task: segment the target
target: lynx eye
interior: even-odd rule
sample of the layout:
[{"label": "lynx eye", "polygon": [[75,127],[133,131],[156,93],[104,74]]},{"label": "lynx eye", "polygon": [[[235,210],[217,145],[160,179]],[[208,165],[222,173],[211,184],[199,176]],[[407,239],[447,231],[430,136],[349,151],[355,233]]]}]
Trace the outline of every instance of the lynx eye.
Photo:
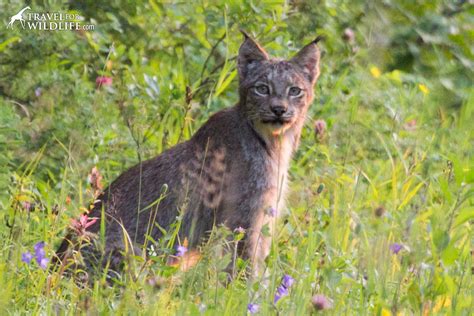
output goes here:
[{"label": "lynx eye", "polygon": [[302,89],[301,89],[297,87],[291,87],[289,90],[289,96],[300,96],[301,92],[302,94]]},{"label": "lynx eye", "polygon": [[269,87],[265,85],[259,85],[255,87],[255,90],[257,94],[265,96],[269,94]]}]

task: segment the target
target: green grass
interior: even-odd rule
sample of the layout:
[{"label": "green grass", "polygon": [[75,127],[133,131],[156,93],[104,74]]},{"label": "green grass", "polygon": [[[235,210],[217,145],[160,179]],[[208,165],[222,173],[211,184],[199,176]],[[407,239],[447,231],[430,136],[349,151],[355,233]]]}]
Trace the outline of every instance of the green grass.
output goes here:
[{"label": "green grass", "polygon": [[[474,157],[474,106],[472,57],[472,6],[428,1],[412,4],[388,0],[384,5],[347,2],[293,5],[280,1],[263,4],[235,1],[170,4],[153,1],[138,5],[115,1],[81,6],[32,3],[34,11],[78,12],[98,25],[94,32],[45,32],[0,28],[0,314],[60,314],[245,315],[249,303],[260,304],[259,314],[300,315],[314,313],[310,297],[321,293],[334,302],[327,314],[426,315],[470,315],[474,309],[473,291]],[[51,256],[71,222],[93,201],[94,193],[86,177],[96,165],[108,183],[139,160],[149,158],[191,136],[211,114],[238,101],[235,58],[241,39],[239,26],[254,34],[273,55],[287,57],[318,35],[325,35],[321,75],[299,149],[292,162],[287,208],[279,222],[267,268],[270,281],[239,279],[227,284],[223,271],[231,257],[219,255],[230,232],[220,227],[203,249],[198,264],[185,272],[167,264],[165,255],[134,259],[135,265],[113,285],[100,278],[91,285],[83,286],[56,271],[43,270],[33,261],[29,266],[21,261],[21,254],[44,240],[47,254]],[[288,295],[273,305],[275,291],[285,273],[296,279]],[[2,7],[0,20],[6,21],[23,6],[23,2]],[[164,254],[174,251],[167,248],[176,231],[170,230],[164,239],[154,243]],[[113,85],[96,88],[95,81],[98,75],[112,77]],[[315,120],[323,120],[328,124],[324,134],[315,135]],[[356,35],[353,43],[342,37],[345,27],[351,27]],[[404,246],[397,255],[389,249],[394,242]],[[238,261],[238,268],[244,272],[246,262]]]}]

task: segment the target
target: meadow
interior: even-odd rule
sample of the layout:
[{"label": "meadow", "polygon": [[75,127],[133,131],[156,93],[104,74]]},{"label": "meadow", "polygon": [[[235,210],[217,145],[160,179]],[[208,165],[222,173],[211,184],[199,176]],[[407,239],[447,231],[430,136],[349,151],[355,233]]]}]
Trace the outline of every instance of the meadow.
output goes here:
[{"label": "meadow", "polygon": [[[0,315],[139,315],[302,315],[324,313],[332,315],[471,315],[474,308],[474,237],[474,140],[473,47],[474,6],[471,1],[231,1],[161,2],[154,0],[134,2],[116,0],[72,2],[58,1],[0,2],[0,179]],[[230,235],[237,243],[246,232],[232,232],[218,226],[207,243],[175,264],[169,264],[167,256],[176,252],[168,245],[176,232],[170,230],[162,240],[151,241],[155,250],[146,257],[133,258],[135,264],[110,284],[104,275],[85,285],[51,266],[49,261],[67,230],[92,203],[100,186],[104,187],[126,169],[190,137],[212,114],[238,102],[236,55],[243,38],[238,29],[243,29],[263,44],[273,56],[289,57],[319,35],[323,35],[321,71],[299,149],[291,163],[289,199],[278,226],[267,265],[270,282],[240,278],[227,284],[224,269],[232,258],[218,255]],[[94,30],[50,31],[23,29],[20,22],[7,29],[9,18],[28,4],[33,12],[60,12],[83,16],[81,22],[96,26]],[[237,267],[243,273],[247,263],[239,259]]]}]

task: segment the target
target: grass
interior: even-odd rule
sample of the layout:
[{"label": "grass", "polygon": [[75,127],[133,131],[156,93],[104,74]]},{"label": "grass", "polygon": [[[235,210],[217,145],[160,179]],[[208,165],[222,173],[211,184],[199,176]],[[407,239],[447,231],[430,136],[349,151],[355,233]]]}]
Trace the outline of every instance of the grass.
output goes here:
[{"label": "grass", "polygon": [[[440,17],[442,4],[412,7],[391,1],[388,7],[375,7],[360,21],[357,14],[366,8],[360,4],[335,8],[328,4],[323,10],[298,8],[292,11],[290,5],[279,3],[252,7],[248,4],[203,4],[174,6],[148,2],[134,15],[134,8],[119,8],[111,1],[110,16],[97,20],[101,27],[89,35],[71,33],[51,34],[18,30],[2,33],[8,43],[0,46],[0,54],[13,65],[29,58],[17,71],[2,64],[0,104],[0,214],[3,220],[0,229],[0,310],[2,314],[105,314],[212,315],[247,314],[247,303],[259,304],[259,314],[299,315],[317,313],[310,301],[315,294],[322,294],[332,301],[332,308],[321,312],[330,314],[423,315],[470,315],[474,309],[472,267],[474,204],[474,129],[474,96],[472,92],[472,69],[461,63],[464,44],[455,34],[442,40],[451,41],[448,49],[437,42],[410,42],[422,52],[410,69],[393,62],[399,51],[379,46],[376,22],[389,19],[391,39],[411,40],[406,30],[424,27],[415,17],[425,22]],[[248,22],[250,11],[254,19],[247,25],[275,55],[289,56],[309,39],[298,23],[311,23],[311,13],[323,24],[328,39],[323,45],[322,74],[316,88],[316,97],[303,132],[301,145],[292,162],[287,209],[280,220],[267,266],[269,283],[240,279],[227,284],[223,271],[231,257],[219,255],[230,232],[218,227],[201,251],[198,263],[187,271],[166,264],[165,255],[150,255],[147,259],[133,258],[135,266],[114,284],[106,283],[105,276],[84,287],[55,271],[40,269],[35,262],[23,264],[20,255],[40,241],[46,241],[46,253],[51,256],[70,224],[93,200],[95,193],[86,176],[96,165],[108,184],[128,167],[190,137],[211,113],[237,102],[237,88],[234,56],[240,43],[236,24]],[[275,291],[286,273],[296,279],[287,296],[273,305]],[[352,45],[340,37],[346,20],[350,20],[358,36]],[[177,235],[172,228],[161,241],[150,241],[158,249],[170,254],[169,241]],[[447,26],[460,27],[469,18],[462,14],[448,19]],[[99,75],[114,78],[111,86],[95,87],[95,78]],[[172,21],[185,23],[187,16],[190,27],[175,31]],[[315,133],[315,120],[325,120],[326,128]],[[24,47],[41,45],[36,57]],[[239,260],[236,268],[243,272],[246,263]],[[397,254],[390,249],[395,243],[402,247]],[[298,44],[287,47],[289,39]]]}]

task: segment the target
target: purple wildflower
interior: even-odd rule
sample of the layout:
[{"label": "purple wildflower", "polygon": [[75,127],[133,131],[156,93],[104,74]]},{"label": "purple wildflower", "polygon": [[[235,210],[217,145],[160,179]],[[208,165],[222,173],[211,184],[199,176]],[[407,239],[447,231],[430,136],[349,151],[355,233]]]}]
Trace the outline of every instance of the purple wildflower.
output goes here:
[{"label": "purple wildflower", "polygon": [[325,296],[321,294],[317,294],[319,295],[314,295],[311,300],[313,307],[317,310],[324,310],[332,308],[333,305],[331,300],[329,299]]},{"label": "purple wildflower", "polygon": [[251,303],[247,305],[247,309],[250,314],[256,314],[259,310],[259,305],[257,304]]},{"label": "purple wildflower", "polygon": [[403,249],[403,245],[396,243],[394,243],[390,245],[390,248],[389,246],[391,252],[396,255],[397,254]]},{"label": "purple wildflower", "polygon": [[279,287],[278,285],[277,291],[274,297],[274,302],[275,304],[283,297],[288,295],[288,290],[284,285],[280,285]]},{"label": "purple wildflower", "polygon": [[275,295],[274,299],[274,303],[278,302],[281,298],[288,295],[288,289],[292,286],[295,281],[290,275],[284,275],[281,282],[280,286],[277,288],[277,292]]},{"label": "purple wildflower", "polygon": [[183,246],[179,245],[178,247],[177,245],[176,252],[176,256],[181,257],[183,257],[188,250],[185,246]]},{"label": "purple wildflower", "polygon": [[40,97],[42,93],[42,89],[41,87],[37,87],[34,91],[36,97]]},{"label": "purple wildflower", "polygon": [[50,259],[46,258],[46,254],[44,248],[45,244],[42,240],[41,242],[36,243],[34,247],[35,253],[35,258],[37,263],[41,268],[46,269],[49,260]]},{"label": "purple wildflower", "polygon": [[295,281],[290,275],[285,275],[283,276],[281,284],[287,289],[288,289],[292,286]]},{"label": "purple wildflower", "polygon": [[276,217],[277,215],[277,211],[274,207],[270,207],[266,210],[268,211],[266,212],[268,216],[272,217]]},{"label": "purple wildflower", "polygon": [[30,264],[31,260],[32,260],[33,256],[29,251],[24,252],[26,253],[22,253],[21,259],[23,263]]},{"label": "purple wildflower", "polygon": [[49,262],[49,259],[47,258],[42,258],[38,263],[39,266],[44,270],[46,269]]}]

